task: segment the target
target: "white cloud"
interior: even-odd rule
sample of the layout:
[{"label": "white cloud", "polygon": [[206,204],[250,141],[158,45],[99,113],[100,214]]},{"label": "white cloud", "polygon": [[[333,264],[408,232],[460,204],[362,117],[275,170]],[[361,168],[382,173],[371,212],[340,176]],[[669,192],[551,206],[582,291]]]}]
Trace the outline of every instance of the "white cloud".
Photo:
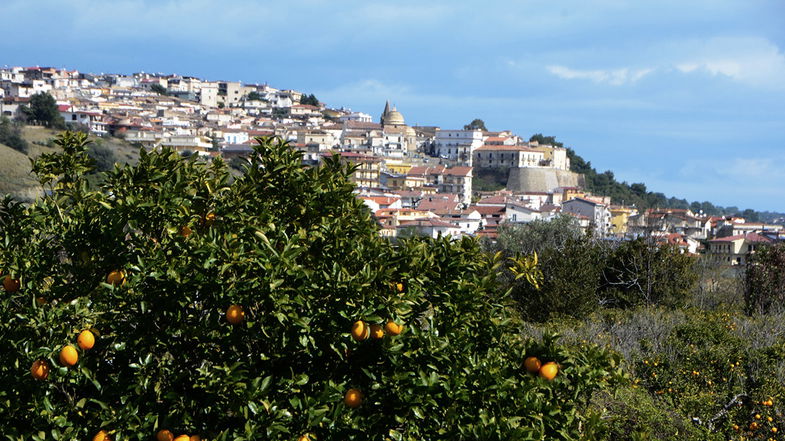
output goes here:
[{"label": "white cloud", "polygon": [[[560,78],[572,80],[579,79],[618,86],[633,83],[654,72],[679,72],[686,75],[699,75],[728,78],[739,83],[760,87],[779,89],[785,88],[785,53],[777,46],[765,38],[751,37],[720,37],[704,40],[669,41],[640,51],[649,54],[649,58],[658,61],[645,68],[631,68],[587,69],[572,68],[561,65],[551,65],[546,68],[550,73]],[[515,61],[508,65],[515,67]]]},{"label": "white cloud", "polygon": [[592,81],[596,83],[604,83],[616,86],[633,83],[638,81],[647,75],[653,72],[653,68],[632,69],[628,68],[587,70],[572,69],[564,66],[556,65],[550,65],[545,68],[552,74],[560,78],[567,79],[584,79]]},{"label": "white cloud", "polygon": [[754,37],[738,37],[734,38],[714,38],[700,44],[693,43],[693,53],[683,56],[684,59],[676,62],[675,67],[678,71],[688,74],[697,74],[702,73],[714,76],[724,76],[739,82],[759,86],[773,86],[778,88],[785,87],[785,54],[774,44],[766,39]]}]

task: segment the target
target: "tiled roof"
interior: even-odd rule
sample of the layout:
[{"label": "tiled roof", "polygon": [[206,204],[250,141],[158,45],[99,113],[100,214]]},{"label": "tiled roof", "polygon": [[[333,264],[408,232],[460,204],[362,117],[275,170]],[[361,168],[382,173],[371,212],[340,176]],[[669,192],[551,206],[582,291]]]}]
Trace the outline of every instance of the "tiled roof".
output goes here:
[{"label": "tiled roof", "polygon": [[744,234],[726,237],[711,240],[710,242],[730,242],[741,239],[745,239],[751,242],[764,242],[768,243],[773,241],[769,238],[756,233],[751,233],[744,235]]}]

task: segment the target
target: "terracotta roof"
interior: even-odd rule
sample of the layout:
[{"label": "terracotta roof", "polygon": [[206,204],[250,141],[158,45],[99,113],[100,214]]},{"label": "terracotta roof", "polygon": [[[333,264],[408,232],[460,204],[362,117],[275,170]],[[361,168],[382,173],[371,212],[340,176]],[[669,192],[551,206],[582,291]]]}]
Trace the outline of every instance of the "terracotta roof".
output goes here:
[{"label": "terracotta roof", "polygon": [[484,198],[477,202],[478,205],[502,205],[506,204],[507,197],[503,195],[495,195],[497,196],[492,196]]},{"label": "terracotta roof", "polygon": [[515,145],[488,145],[486,144],[474,150],[475,152],[480,151],[520,151],[533,152],[542,153],[535,150],[525,146]]},{"label": "terracotta roof", "polygon": [[394,197],[374,196],[360,196],[361,199],[373,201],[381,206],[384,205],[390,205],[395,202],[400,200],[400,197]]},{"label": "terracotta roof", "polygon": [[741,239],[745,239],[751,242],[764,242],[769,243],[773,241],[767,237],[761,235],[757,233],[750,233],[745,235],[744,234],[726,237],[710,240],[710,242],[730,242]]},{"label": "terracotta roof", "polygon": [[434,199],[426,198],[421,200],[417,207],[418,210],[433,211],[446,211],[451,209],[455,209],[460,204],[457,202],[448,200],[440,199]]},{"label": "terracotta roof", "polygon": [[410,169],[406,175],[423,176],[442,174],[447,167],[440,165],[438,166],[415,166]]},{"label": "terracotta roof", "polygon": [[455,167],[447,168],[443,174],[453,176],[467,176],[472,173],[473,168],[464,166],[457,166]]},{"label": "terracotta roof", "polygon": [[399,228],[414,226],[437,227],[446,228],[455,228],[455,226],[449,223],[443,221],[437,218],[432,218],[430,219],[423,219],[410,221],[406,221],[402,222],[398,227]]},{"label": "terracotta roof", "polygon": [[472,205],[468,208],[478,211],[482,216],[499,215],[504,215],[506,208],[504,205],[488,205],[484,206],[476,205]]}]

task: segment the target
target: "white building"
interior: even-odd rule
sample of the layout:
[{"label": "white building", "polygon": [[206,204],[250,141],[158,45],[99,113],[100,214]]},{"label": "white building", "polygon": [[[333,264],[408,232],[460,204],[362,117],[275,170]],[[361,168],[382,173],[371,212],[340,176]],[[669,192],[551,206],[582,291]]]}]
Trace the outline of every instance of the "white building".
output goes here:
[{"label": "white building", "polygon": [[348,114],[340,116],[339,119],[341,122],[350,121],[366,122],[368,123],[372,122],[372,115],[360,112],[353,112]]},{"label": "white building", "polygon": [[483,145],[483,131],[479,130],[441,130],[437,132],[435,142],[437,155],[441,158],[462,161],[468,165],[472,166],[472,155],[475,150]]},{"label": "white building", "polygon": [[513,167],[517,168],[530,167],[543,167],[545,164],[545,154],[541,151],[532,149],[525,146],[509,145],[484,145],[473,151],[473,166],[480,168],[506,168]]},{"label": "white building", "polygon": [[582,198],[575,198],[562,203],[562,212],[587,217],[590,224],[594,229],[595,235],[602,237],[607,235],[610,231],[612,226],[611,219],[611,215],[610,211],[606,205],[598,202]]}]

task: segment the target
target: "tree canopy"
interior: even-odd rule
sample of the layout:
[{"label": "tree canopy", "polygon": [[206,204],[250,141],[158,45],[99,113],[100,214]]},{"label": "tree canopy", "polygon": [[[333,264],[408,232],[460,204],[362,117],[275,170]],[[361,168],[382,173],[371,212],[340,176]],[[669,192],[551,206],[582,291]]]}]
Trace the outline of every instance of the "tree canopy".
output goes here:
[{"label": "tree canopy", "polygon": [[464,130],[480,130],[487,131],[487,129],[483,120],[481,119],[474,119],[468,124],[464,126]]},{"label": "tree canopy", "polygon": [[320,106],[320,102],[319,101],[314,94],[310,94],[310,95],[303,94],[300,101],[300,104],[307,105]]},{"label": "tree canopy", "polygon": [[49,94],[45,92],[40,92],[31,96],[29,106],[25,106],[22,111],[25,116],[27,121],[30,122],[52,128],[61,129],[65,128],[65,122],[58,109],[55,99]]}]

